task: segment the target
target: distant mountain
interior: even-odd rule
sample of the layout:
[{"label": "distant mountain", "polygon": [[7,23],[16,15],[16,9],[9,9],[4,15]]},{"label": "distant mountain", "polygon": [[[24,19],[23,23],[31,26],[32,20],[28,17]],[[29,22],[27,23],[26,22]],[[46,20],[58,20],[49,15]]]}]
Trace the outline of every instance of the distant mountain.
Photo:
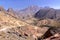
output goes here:
[{"label": "distant mountain", "polygon": [[1,5],[0,7],[0,11],[6,11]]},{"label": "distant mountain", "polygon": [[8,8],[7,13],[12,16],[16,18],[18,18],[18,16],[16,12],[13,8]]},{"label": "distant mountain", "polygon": [[51,8],[43,8],[39,10],[34,16],[35,18],[42,19],[48,18],[51,19],[55,19],[59,20],[60,18],[59,14],[60,16],[60,10]]},{"label": "distant mountain", "polygon": [[21,19],[22,17],[26,19],[33,16],[33,15],[41,8],[37,6],[30,6],[26,8],[21,10],[17,11],[17,14]]}]

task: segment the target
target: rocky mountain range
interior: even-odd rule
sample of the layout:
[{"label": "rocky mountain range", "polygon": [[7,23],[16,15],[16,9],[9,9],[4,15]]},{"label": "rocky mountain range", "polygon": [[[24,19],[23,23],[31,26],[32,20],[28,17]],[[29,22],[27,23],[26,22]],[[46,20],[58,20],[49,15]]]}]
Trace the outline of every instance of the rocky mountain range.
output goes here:
[{"label": "rocky mountain range", "polygon": [[[42,35],[40,35],[41,37],[45,32],[43,34],[42,33],[39,33],[37,31],[41,30],[39,29],[39,27],[33,26],[32,25],[28,24],[21,20],[17,18],[17,19],[15,15],[12,15],[12,13],[14,14],[13,12],[9,11],[0,10],[0,38],[1,40],[35,40],[37,38],[37,36],[39,37],[39,34],[42,34]],[[37,30],[38,28],[39,30]],[[48,29],[46,31],[49,30]],[[37,28],[37,29],[34,29]],[[43,30],[43,28],[42,29]],[[2,8],[1,8],[2,9]],[[9,10],[10,10],[10,9]],[[10,13],[11,13],[11,14]],[[44,29],[45,29],[45,28]],[[36,30],[37,30],[37,31]],[[30,33],[31,32],[31,33]],[[38,35],[37,35],[38,34]]]},{"label": "rocky mountain range", "polygon": [[[56,9],[48,7],[44,7],[32,6],[28,6],[30,7],[20,10],[15,10],[12,8],[8,8],[10,9],[6,10],[2,7],[0,7],[0,40],[50,40],[52,35],[53,37],[51,38],[55,37],[56,39],[56,36],[53,36],[57,34],[60,35],[59,32],[60,34],[60,20],[59,22],[60,18],[60,9]],[[58,38],[60,37],[59,35]]]},{"label": "rocky mountain range", "polygon": [[59,9],[47,8],[43,8],[41,9],[33,16],[40,19],[46,19],[44,18],[53,19],[60,20],[60,15],[59,17],[60,13],[60,10]]},{"label": "rocky mountain range", "polygon": [[30,6],[26,8],[18,11],[16,11],[17,15],[21,18],[27,19],[33,16],[40,8],[37,6]]}]

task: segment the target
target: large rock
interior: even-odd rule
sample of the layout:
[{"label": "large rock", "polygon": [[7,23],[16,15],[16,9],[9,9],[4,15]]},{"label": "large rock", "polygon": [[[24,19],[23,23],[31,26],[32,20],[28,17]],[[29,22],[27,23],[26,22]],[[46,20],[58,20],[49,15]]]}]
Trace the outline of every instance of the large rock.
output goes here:
[{"label": "large rock", "polygon": [[43,40],[60,40],[60,34],[58,33],[57,33],[52,36],[46,39]]}]

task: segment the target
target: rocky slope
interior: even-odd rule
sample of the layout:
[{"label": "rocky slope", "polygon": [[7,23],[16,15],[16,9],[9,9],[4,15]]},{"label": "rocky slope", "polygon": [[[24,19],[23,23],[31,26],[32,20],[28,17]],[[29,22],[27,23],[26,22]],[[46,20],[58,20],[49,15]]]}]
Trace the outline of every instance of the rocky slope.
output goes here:
[{"label": "rocky slope", "polygon": [[[0,13],[0,40],[37,40],[38,38],[39,36],[39,38],[42,37],[49,28],[47,27],[42,28],[35,26],[31,26],[33,25],[28,24],[21,20],[10,14],[9,13],[9,12],[1,10]],[[46,29],[45,30],[45,31],[42,30]],[[11,12],[10,11],[10,13],[11,13]],[[42,31],[43,31],[43,32],[42,33]]]},{"label": "rocky slope", "polygon": [[[19,11],[18,14],[16,14],[17,12],[14,11],[12,8],[9,8],[7,11],[4,8],[0,7],[0,40],[48,40],[51,39],[50,37],[53,36],[52,38],[54,37],[53,35],[57,34],[57,33],[59,34],[60,33],[60,21],[56,21],[59,20],[60,17],[59,16],[60,15],[60,10],[57,10],[52,8],[42,8],[37,12],[38,8],[33,6],[26,9],[24,10]],[[25,16],[25,15],[30,15],[26,17],[26,19],[25,20],[23,20]],[[30,16],[36,15],[34,17],[29,17]],[[22,12],[23,14],[21,14],[19,12]],[[23,19],[19,18],[22,17]],[[32,13],[34,14],[32,15]],[[24,15],[22,16],[22,15]],[[37,18],[39,18],[37,19]],[[40,20],[40,19],[42,19]],[[56,19],[58,19],[56,20]],[[59,38],[59,36],[58,37]],[[60,40],[58,39],[58,40]],[[36,8],[37,8],[37,9]],[[36,12],[37,12],[37,13]],[[36,14],[35,14],[36,13]],[[24,16],[24,17],[23,17]]]}]

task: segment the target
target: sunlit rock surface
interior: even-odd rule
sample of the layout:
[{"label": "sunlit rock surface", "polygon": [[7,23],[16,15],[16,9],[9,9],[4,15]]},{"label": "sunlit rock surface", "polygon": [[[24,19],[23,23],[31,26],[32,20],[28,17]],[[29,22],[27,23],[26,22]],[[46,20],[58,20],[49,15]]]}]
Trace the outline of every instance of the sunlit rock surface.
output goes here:
[{"label": "sunlit rock surface", "polygon": [[7,13],[6,13],[2,11],[0,11],[0,40],[35,40],[39,37],[43,36],[45,33],[49,28],[47,27],[40,28],[40,27],[30,25],[12,16]]}]

